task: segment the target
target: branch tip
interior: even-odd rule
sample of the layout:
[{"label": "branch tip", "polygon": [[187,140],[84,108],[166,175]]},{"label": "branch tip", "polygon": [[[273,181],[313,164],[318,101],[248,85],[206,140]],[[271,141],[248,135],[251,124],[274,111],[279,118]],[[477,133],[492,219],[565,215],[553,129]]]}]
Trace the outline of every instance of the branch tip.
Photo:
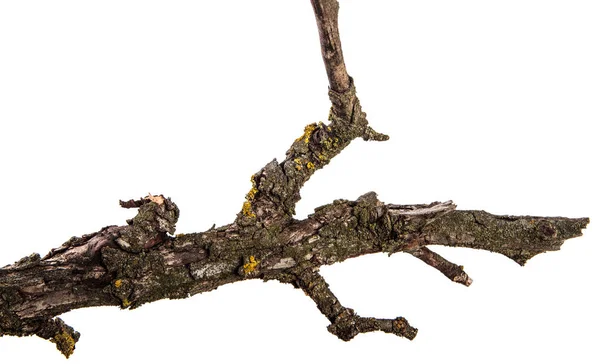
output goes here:
[{"label": "branch tip", "polygon": [[362,317],[355,314],[352,310],[349,309],[336,318],[335,322],[328,326],[328,331],[345,341],[349,341],[359,334],[363,333],[379,331],[392,334],[412,340],[416,337],[418,330],[410,325],[406,319],[402,317],[398,317],[395,319],[381,319],[369,317]]},{"label": "branch tip", "polygon": [[389,140],[389,136],[385,134],[376,132],[376,131],[369,126],[367,126],[365,132],[362,137],[364,141],[385,141]]},{"label": "branch tip", "polygon": [[331,323],[328,327],[328,331],[344,341],[349,341],[360,333],[379,331],[393,334],[400,337],[405,337],[411,340],[417,335],[417,329],[411,326],[405,318],[399,316],[395,319],[383,319],[368,317],[362,317],[358,315],[351,309],[343,306],[335,296],[322,276],[316,271],[308,271],[304,271],[297,275],[297,284],[308,296],[312,298],[323,315],[327,317]]},{"label": "branch tip", "polygon": [[73,353],[75,349],[75,345],[80,337],[80,333],[76,331],[70,326],[65,323],[61,318],[54,318],[45,322],[36,334],[38,336],[55,344],[58,350],[68,359]]},{"label": "branch tip", "polygon": [[440,255],[432,251],[425,246],[421,246],[416,249],[409,251],[409,253],[444,274],[446,277],[454,282],[462,284],[468,287],[473,281],[464,270],[462,265],[457,265],[447,260]]}]

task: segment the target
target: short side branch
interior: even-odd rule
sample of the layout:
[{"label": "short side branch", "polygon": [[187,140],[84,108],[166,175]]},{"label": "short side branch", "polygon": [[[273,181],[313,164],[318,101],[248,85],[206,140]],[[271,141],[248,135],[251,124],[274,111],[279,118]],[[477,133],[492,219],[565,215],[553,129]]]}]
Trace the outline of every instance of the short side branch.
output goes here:
[{"label": "short side branch", "polygon": [[469,287],[473,280],[464,272],[463,267],[455,264],[447,260],[438,254],[425,247],[420,247],[417,249],[407,251],[412,255],[418,258],[427,264],[435,268],[451,280]]},{"label": "short side branch", "polygon": [[328,327],[328,331],[345,341],[349,341],[360,333],[379,331],[394,334],[401,337],[405,337],[411,340],[414,339],[417,333],[417,329],[412,327],[402,316],[395,319],[381,319],[369,317],[362,317],[356,314],[352,309],[342,306],[330,289],[324,278],[316,271],[311,269],[307,269],[297,275],[296,285],[300,288],[310,297],[314,300],[322,314],[328,318],[331,323]]}]

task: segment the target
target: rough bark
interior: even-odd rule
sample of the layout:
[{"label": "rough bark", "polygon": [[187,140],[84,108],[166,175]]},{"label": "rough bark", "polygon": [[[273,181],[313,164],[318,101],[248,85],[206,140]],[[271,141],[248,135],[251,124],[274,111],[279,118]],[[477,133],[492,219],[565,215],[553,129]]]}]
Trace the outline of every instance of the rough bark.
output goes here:
[{"label": "rough bark", "polygon": [[227,225],[200,233],[174,235],[179,209],[168,197],[150,195],[138,200],[120,201],[123,208],[138,208],[137,215],[122,226],[108,226],[94,233],[72,238],[43,257],[33,254],[0,269],[0,335],[36,335],[53,342],[66,357],[72,354],[80,334],[56,316],[73,309],[96,306],[119,306],[124,309],[134,309],[143,304],[165,298],[184,298],[214,289],[224,284],[250,279],[277,280],[301,289],[314,300],[318,308],[330,321],[329,331],[345,341],[363,332],[381,331],[412,339],[418,333],[405,318],[385,319],[362,317],[339,302],[319,272],[319,267],[370,253],[409,253],[435,268],[451,280],[468,286],[472,281],[460,266],[450,262],[428,249],[429,244],[482,249],[502,254],[522,265],[536,254],[559,249],[564,240],[581,235],[589,220],[558,217],[497,216],[481,211],[458,211],[452,202],[412,205],[386,204],[378,200],[374,192],[367,193],[354,201],[340,200],[318,208],[304,220],[294,220],[294,208],[300,197],[300,189],[313,173],[326,165],[354,139],[387,140],[386,136],[371,129],[356,94],[356,89],[344,66],[337,24],[338,5],[336,0],[311,0],[316,15],[324,60],[330,84],[329,96],[332,104],[329,123],[308,124],[301,136],[293,142],[282,162],[273,160],[250,178],[252,186],[235,221]]}]

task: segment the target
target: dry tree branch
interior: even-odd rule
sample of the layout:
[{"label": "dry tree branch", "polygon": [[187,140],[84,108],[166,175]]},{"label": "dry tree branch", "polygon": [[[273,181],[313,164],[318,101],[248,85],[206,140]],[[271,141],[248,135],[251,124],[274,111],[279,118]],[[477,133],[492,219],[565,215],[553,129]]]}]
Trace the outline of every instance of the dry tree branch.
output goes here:
[{"label": "dry tree branch", "polygon": [[250,279],[276,280],[302,289],[330,321],[329,331],[345,341],[363,332],[381,331],[412,339],[417,332],[404,317],[385,319],[362,317],[339,302],[319,272],[319,267],[366,254],[407,252],[435,268],[451,280],[468,286],[472,281],[462,268],[428,249],[428,244],[483,249],[502,254],[522,265],[536,254],[559,249],[566,239],[579,236],[590,220],[558,217],[497,216],[481,211],[458,211],[452,202],[412,205],[385,204],[371,191],[354,201],[340,200],[318,208],[304,220],[295,220],[294,214],[302,186],[318,170],[324,167],[354,139],[383,141],[388,137],[374,131],[369,125],[344,64],[337,22],[338,0],[311,0],[317,21],[323,58],[329,79],[331,107],[329,123],[310,124],[292,144],[282,162],[273,160],[251,177],[252,186],[234,223],[199,233],[174,235],[180,209],[167,197],[150,195],[138,200],[120,201],[123,208],[138,208],[137,215],[122,226],[109,226],[90,234],[72,238],[43,257],[33,254],[0,269],[0,335],[35,335],[53,342],[67,358],[72,354],[80,335],[56,316],[74,309],[95,306],[118,306],[124,309],[132,309],[163,298],[184,298],[214,289],[224,284]]}]

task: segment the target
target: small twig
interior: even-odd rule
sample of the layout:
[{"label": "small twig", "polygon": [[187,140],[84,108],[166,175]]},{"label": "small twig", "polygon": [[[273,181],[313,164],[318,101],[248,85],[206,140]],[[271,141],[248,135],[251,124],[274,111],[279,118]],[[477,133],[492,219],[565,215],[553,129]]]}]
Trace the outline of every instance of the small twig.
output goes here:
[{"label": "small twig", "polygon": [[362,317],[356,314],[352,309],[344,307],[335,296],[324,279],[318,272],[311,269],[307,269],[297,274],[295,284],[305,292],[317,305],[322,314],[326,316],[331,323],[328,328],[328,331],[345,341],[349,341],[360,333],[377,331],[381,331],[410,339],[414,339],[418,330],[412,327],[402,316],[395,319],[383,319],[368,317]]},{"label": "small twig", "polygon": [[431,266],[435,268],[451,280],[469,287],[473,280],[464,272],[463,267],[455,264],[447,260],[438,254],[425,247],[419,247],[418,249],[410,250],[409,253]]}]

